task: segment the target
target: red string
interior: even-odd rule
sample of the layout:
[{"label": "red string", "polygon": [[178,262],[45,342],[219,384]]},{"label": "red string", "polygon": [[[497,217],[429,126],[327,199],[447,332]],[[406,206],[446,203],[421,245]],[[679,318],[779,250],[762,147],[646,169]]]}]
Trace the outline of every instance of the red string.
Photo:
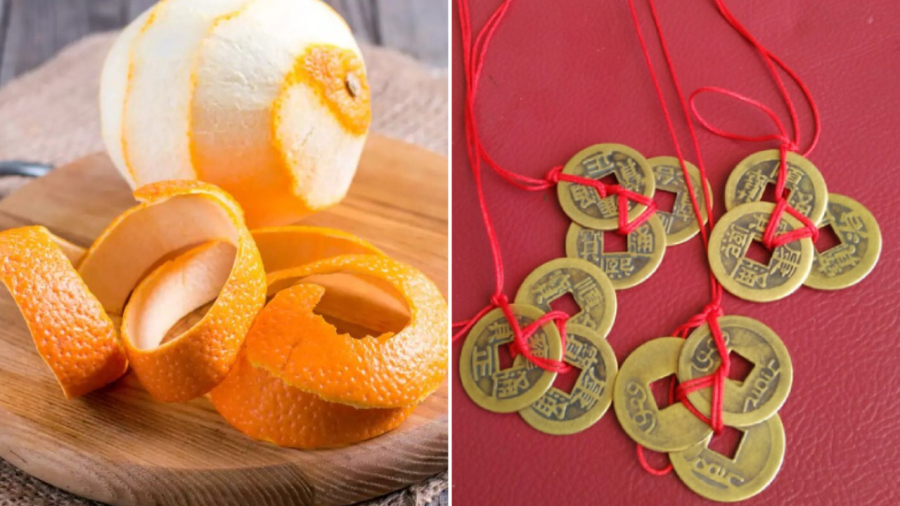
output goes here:
[{"label": "red string", "polygon": [[[777,202],[763,238],[765,245],[771,249],[804,237],[817,238],[818,229],[807,219],[788,205],[784,195],[787,150],[799,151],[800,129],[795,107],[774,65],[781,67],[801,88],[813,112],[815,134],[803,156],[807,156],[814,148],[820,136],[820,121],[817,108],[805,83],[781,60],[760,44],[737,20],[720,0],[714,0],[720,12],[737,31],[757,49],[769,68],[787,105],[794,130],[794,139],[789,138],[783,125],[773,111],[761,103],[731,91],[718,88],[702,88],[691,95],[690,105],[700,123],[715,134],[725,137],[758,142],[773,140],[779,141],[780,153],[779,173],[776,188]],[[696,327],[708,322],[721,362],[714,374],[685,382],[677,387],[677,397],[693,414],[711,426],[717,434],[724,426],[722,419],[723,386],[730,369],[730,361],[718,322],[723,313],[721,306],[722,289],[711,274],[712,302],[704,310],[677,329],[673,334],[684,338]],[[704,120],[697,111],[694,101],[697,95],[706,92],[720,93],[757,107],[772,119],[779,131],[777,135],[751,137],[731,133],[714,127]],[[707,178],[697,136],[687,106],[664,36],[656,7],[653,0],[648,1],[667,66],[678,95],[697,157],[706,199],[710,231],[714,225],[706,183]],[[695,215],[699,216],[699,210],[670,115],[645,42],[633,1],[629,0],[630,10],[647,64],[688,184]],[[712,387],[711,414],[708,418],[698,411],[687,398],[688,393]],[[777,225],[786,211],[804,223],[804,227],[776,237]],[[638,460],[646,471],[655,475],[664,475],[671,471],[671,464],[662,470],[652,469],[645,460],[642,446],[638,445]],[[708,249],[708,237],[705,230],[701,225],[704,246]]]},{"label": "red string", "polygon": [[478,320],[498,306],[509,321],[514,337],[509,349],[512,355],[522,354],[535,365],[551,372],[566,372],[570,369],[563,361],[540,357],[533,355],[528,344],[528,339],[544,324],[555,320],[562,339],[561,347],[564,351],[566,344],[565,323],[568,317],[565,313],[553,310],[522,329],[512,311],[508,299],[503,292],[504,282],[504,273],[501,250],[486,201],[482,180],[481,163],[484,159],[494,168],[494,163],[487,155],[482,147],[475,117],[475,99],[486,53],[497,28],[507,12],[513,0],[504,0],[492,14],[473,42],[468,0],[458,0],[462,40],[462,48],[466,89],[465,124],[467,154],[475,181],[480,208],[494,263],[495,289],[490,304],[481,310],[472,318],[466,321],[454,323],[453,328],[461,328],[453,336],[454,341],[467,334]]}]

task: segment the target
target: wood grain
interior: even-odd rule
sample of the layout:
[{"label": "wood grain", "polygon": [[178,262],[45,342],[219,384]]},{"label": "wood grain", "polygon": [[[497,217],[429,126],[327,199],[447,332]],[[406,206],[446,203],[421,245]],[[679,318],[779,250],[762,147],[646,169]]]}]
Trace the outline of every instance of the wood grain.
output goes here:
[{"label": "wood grain", "polygon": [[[391,433],[351,447],[316,451],[292,450],[250,440],[228,425],[204,397],[184,404],[154,403],[131,375],[99,393],[66,402],[49,371],[38,356],[20,314],[5,289],[0,296],[0,428],[0,456],[30,474],[77,495],[117,505],[245,505],[344,504],[374,497],[412,484],[447,468],[448,422],[447,384],[426,400],[402,426]],[[373,136],[367,144],[356,180],[344,203],[303,223],[340,227],[364,237],[400,260],[411,263],[433,278],[446,295],[447,281],[447,161],[442,157],[399,142]],[[0,229],[37,223],[80,245],[87,245],[115,215],[134,204],[129,190],[104,155],[95,155],[58,169],[0,202]]]}]

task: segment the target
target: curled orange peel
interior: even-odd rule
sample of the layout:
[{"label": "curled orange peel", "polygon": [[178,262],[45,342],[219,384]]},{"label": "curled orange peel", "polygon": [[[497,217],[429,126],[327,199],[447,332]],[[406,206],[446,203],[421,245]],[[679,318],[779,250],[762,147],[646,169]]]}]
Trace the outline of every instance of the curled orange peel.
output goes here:
[{"label": "curled orange peel", "polygon": [[[75,271],[70,258],[77,259],[78,254],[68,257],[60,246],[60,240],[39,225],[0,231],[0,279],[5,284],[23,315],[39,354],[52,371],[67,398],[78,397],[106,385],[120,377],[127,368],[126,354],[112,321]],[[67,251],[78,253],[73,244],[62,242],[73,247]]]},{"label": "curled orange peel", "polygon": [[436,286],[418,270],[383,256],[365,255],[344,255],[323,260],[297,268],[269,273],[269,291],[283,289],[299,283],[315,283],[314,279],[323,275],[340,274],[366,278],[385,285],[399,295],[408,310],[408,323],[395,332],[384,332],[375,337],[356,338],[347,333],[339,333],[335,327],[314,310],[328,291],[323,287],[291,292],[291,298],[279,304],[273,299],[258,319],[246,342],[247,358],[253,365],[264,368],[291,386],[316,395],[327,401],[363,408],[399,408],[418,403],[437,389],[445,377],[448,351],[447,314],[446,303]]},{"label": "curled orange peel", "polygon": [[382,255],[381,251],[373,245],[349,233],[329,228],[304,226],[285,226],[255,229],[251,231],[254,240],[260,252],[264,267],[267,273],[298,267],[323,259],[346,254],[371,254]]},{"label": "curled orange peel", "polygon": [[[139,380],[153,397],[162,401],[185,401],[208,392],[224,378],[235,362],[248,330],[265,301],[265,275],[259,253],[243,221],[241,209],[227,193],[210,184],[194,181],[167,181],[140,187],[133,195],[141,202],[118,217],[107,227],[80,260],[77,274],[58,246],[32,232],[17,241],[30,228],[6,230],[6,250],[0,252],[13,294],[20,306],[41,354],[58,377],[71,367],[72,357],[93,344],[102,327],[104,343],[113,338],[122,356],[127,358]],[[211,308],[195,325],[163,344],[157,331],[173,318],[177,319],[215,298]],[[110,371],[75,388],[68,386],[70,379],[59,379],[67,396],[81,395],[120,376],[126,370],[124,357],[114,376]],[[48,349],[42,340],[47,332],[58,334],[51,342],[56,348]],[[81,250],[73,245],[62,244],[76,262]],[[64,290],[76,293],[67,300],[51,298]],[[18,285],[43,287],[17,294]],[[121,340],[112,321],[122,317]],[[25,256],[34,253],[34,260],[17,260],[16,255]],[[88,319],[94,327],[81,326],[79,318]],[[46,318],[47,313],[61,315],[55,320]]]}]

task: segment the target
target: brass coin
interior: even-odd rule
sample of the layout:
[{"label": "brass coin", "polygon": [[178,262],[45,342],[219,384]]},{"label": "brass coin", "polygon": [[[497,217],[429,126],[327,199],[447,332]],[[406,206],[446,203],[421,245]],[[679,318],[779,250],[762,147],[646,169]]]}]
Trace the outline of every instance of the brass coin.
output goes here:
[{"label": "brass coin", "polygon": [[804,285],[823,290],[834,290],[849,287],[859,282],[872,271],[880,255],[882,240],[880,229],[873,215],[860,203],[846,196],[830,193],[827,211],[820,227],[831,226],[842,243],[823,252],[815,251],[812,269]]},{"label": "brass coin", "polygon": [[566,238],[566,255],[571,258],[580,258],[600,267],[606,274],[616,290],[626,289],[638,285],[650,277],[661,264],[666,247],[666,237],[662,223],[656,216],[650,216],[642,225],[627,235],[627,252],[603,252],[604,231],[587,228],[573,222],[568,230]]},{"label": "brass coin", "polygon": [[[594,145],[579,152],[564,166],[563,173],[597,180],[613,175],[620,185],[630,190],[648,197],[653,197],[655,187],[652,169],[646,159],[637,151],[624,145],[608,143]],[[614,230],[618,228],[618,207],[617,196],[601,197],[593,187],[561,181],[558,185],[558,198],[565,213],[573,220],[586,227],[604,230]],[[628,221],[633,220],[645,210],[646,206],[630,201],[628,208]]]},{"label": "brass coin", "polygon": [[678,401],[660,410],[650,389],[650,383],[676,373],[680,354],[684,343],[683,339],[672,337],[653,339],[637,348],[621,365],[614,388],[614,406],[617,417],[625,432],[637,443],[652,450],[668,452],[683,450],[702,441],[712,433],[711,429]]},{"label": "brass coin", "polygon": [[[510,325],[501,309],[497,308],[487,314],[478,321],[467,336],[460,355],[460,380],[469,397],[477,404],[487,410],[500,413],[516,412],[527,407],[538,399],[550,388],[557,374],[540,368],[530,362],[522,354],[516,357],[511,367],[501,370],[498,348],[513,341],[514,337]],[[561,338],[555,325],[551,322],[543,326],[529,338],[529,348],[535,356],[560,360],[562,356]],[[517,304],[510,306],[521,328],[540,318],[544,314],[539,309],[525,305]]]},{"label": "brass coin", "polygon": [[[745,203],[761,201],[767,185],[772,184],[774,189],[777,179],[781,152],[777,149],[754,153],[737,164],[727,180],[725,191],[725,205],[727,210],[731,210]],[[824,179],[814,164],[799,154],[792,152],[787,152],[787,172],[785,186],[790,192],[787,199],[788,204],[816,224],[820,222],[824,215],[828,200],[828,190]]]},{"label": "brass coin", "polygon": [[536,269],[524,280],[517,293],[515,300],[516,304],[528,304],[547,312],[552,310],[551,303],[569,292],[581,309],[568,320],[569,324],[583,325],[595,331],[601,338],[605,338],[611,329],[615,319],[617,304],[615,291],[607,275],[596,266],[584,260],[569,258],[559,258],[543,264]]},{"label": "brass coin", "polygon": [[[657,210],[656,214],[660,219],[666,234],[666,243],[670,246],[684,243],[698,233],[701,225],[697,221],[684,173],[679,159],[675,157],[662,156],[652,158],[648,161],[652,168],[655,179],[656,192],[663,191],[674,193],[675,198],[671,212]],[[703,224],[708,223],[704,192],[702,187],[700,171],[696,166],[686,161],[685,163],[696,199],[700,209]],[[709,195],[712,199],[712,188],[707,184]]]},{"label": "brass coin", "polygon": [[[786,400],[791,388],[793,372],[791,359],[785,346],[775,332],[759,321],[741,316],[725,316],[718,320],[728,350],[738,354],[754,365],[742,382],[726,379],[723,400],[723,422],[730,426],[748,426],[764,421],[776,413]],[[682,382],[712,374],[722,363],[714,342],[709,325],[705,324],[691,333],[685,343],[679,359],[678,380]],[[710,416],[712,392],[710,388],[689,393],[688,399],[703,415]]]},{"label": "brass coin", "polygon": [[579,325],[566,325],[567,340],[564,361],[568,364],[581,370],[572,391],[568,393],[553,387],[533,404],[519,413],[528,424],[542,432],[555,435],[569,435],[585,430],[601,419],[610,406],[612,398],[612,389],[618,368],[616,358],[609,343],[589,328]]},{"label": "brass coin", "polygon": [[733,459],[708,448],[710,438],[686,450],[669,454],[673,469],[685,485],[696,493],[708,499],[723,502],[734,502],[744,500],[760,493],[771,483],[781,468],[785,451],[785,433],[780,417],[776,414],[764,422],[741,429],[743,435]]},{"label": "brass coin", "polygon": [[[745,257],[753,240],[761,240],[775,205],[767,202],[757,202],[740,206],[726,213],[716,225],[711,233],[708,255],[712,271],[724,288],[734,295],[748,301],[765,302],[777,300],[788,296],[801,286],[811,270],[814,253],[812,239],[806,238],[788,243],[773,250],[767,265]],[[803,227],[800,221],[785,213],[777,228],[777,235]]]}]

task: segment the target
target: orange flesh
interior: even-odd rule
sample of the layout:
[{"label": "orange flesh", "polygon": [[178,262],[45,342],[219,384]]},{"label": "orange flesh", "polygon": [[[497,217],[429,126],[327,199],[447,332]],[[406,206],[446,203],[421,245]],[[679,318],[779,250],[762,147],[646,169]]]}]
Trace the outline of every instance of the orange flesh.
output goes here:
[{"label": "orange flesh", "polygon": [[0,279],[9,289],[30,330],[39,354],[53,372],[67,398],[78,397],[118,379],[127,369],[127,359],[113,323],[77,274],[70,261],[56,244],[54,238],[45,228],[36,226],[7,230],[0,234]]}]

